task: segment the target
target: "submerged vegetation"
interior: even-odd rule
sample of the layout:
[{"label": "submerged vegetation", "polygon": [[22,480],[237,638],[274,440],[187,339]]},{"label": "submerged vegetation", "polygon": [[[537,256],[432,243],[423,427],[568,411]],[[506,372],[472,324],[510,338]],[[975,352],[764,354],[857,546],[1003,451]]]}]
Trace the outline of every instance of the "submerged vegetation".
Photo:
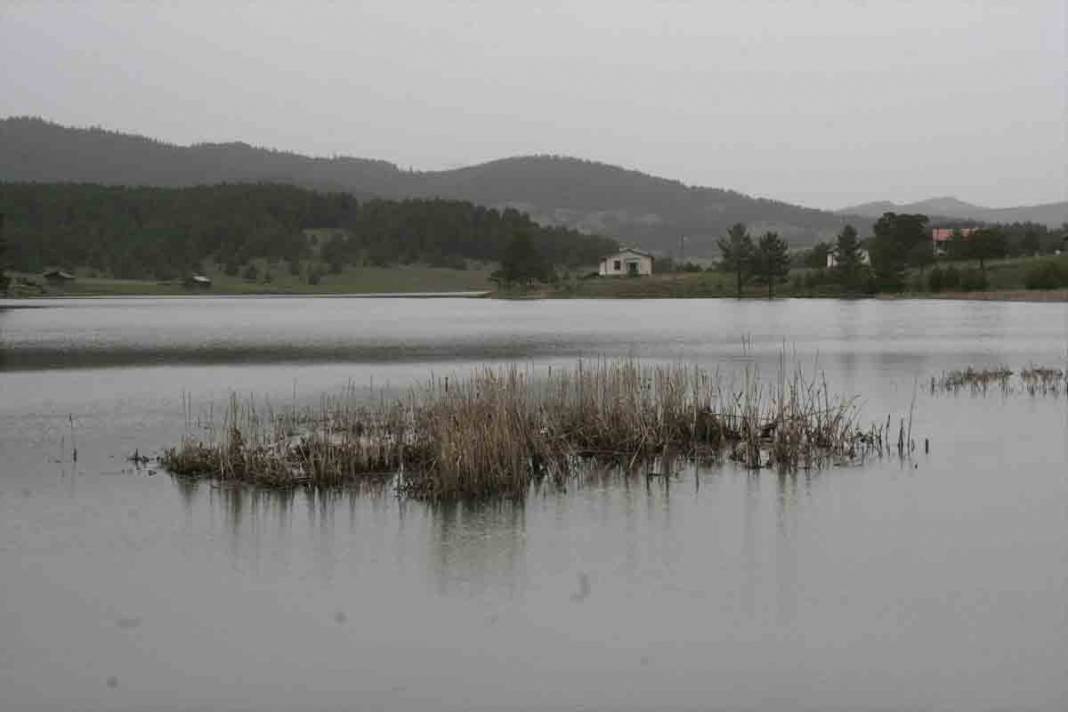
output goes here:
[{"label": "submerged vegetation", "polygon": [[[866,428],[859,424],[854,400],[830,395],[825,382],[808,379],[798,370],[769,384],[750,371],[740,384],[727,384],[719,375],[696,367],[645,365],[632,360],[581,362],[573,369],[550,369],[544,376],[516,367],[480,370],[464,380],[434,379],[401,398],[370,405],[360,402],[353,391],[322,402],[318,410],[275,412],[233,399],[222,426],[205,439],[189,437],[161,457],[163,465],[175,475],[275,486],[314,485],[332,486],[375,476],[396,476],[402,493],[431,500],[524,495],[532,484],[543,481],[561,484],[582,471],[607,466],[633,471],[647,463],[675,458],[727,459],[751,469],[768,468],[791,471],[859,461],[891,451],[890,423]],[[902,420],[896,446],[901,455],[913,448]]]},{"label": "submerged vegetation", "polygon": [[978,369],[971,366],[961,369],[950,370],[931,378],[930,389],[931,394],[944,393],[956,394],[965,391],[978,395],[984,395],[994,389],[1006,395],[1019,392],[1034,396],[1057,396],[1068,392],[1068,372],[1060,368],[1031,365],[1015,373],[1005,365],[998,366]]}]

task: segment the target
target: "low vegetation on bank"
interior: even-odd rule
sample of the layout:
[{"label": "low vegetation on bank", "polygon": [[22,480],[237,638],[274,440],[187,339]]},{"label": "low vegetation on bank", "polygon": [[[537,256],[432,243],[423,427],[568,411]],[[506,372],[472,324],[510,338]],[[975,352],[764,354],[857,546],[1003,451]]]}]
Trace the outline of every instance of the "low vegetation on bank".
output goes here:
[{"label": "low vegetation on bank", "polygon": [[303,274],[292,274],[287,263],[256,259],[249,263],[255,273],[248,271],[243,275],[227,276],[220,266],[211,264],[201,273],[212,281],[209,287],[193,285],[184,280],[132,280],[116,279],[86,270],[78,270],[73,280],[57,283],[44,279],[39,275],[20,273],[10,274],[9,294],[21,297],[142,296],[247,295],[265,294],[279,295],[353,294],[444,292],[488,292],[494,286],[490,279],[493,270],[481,263],[472,263],[465,269],[411,265],[388,267],[363,266],[357,267],[347,266],[337,273],[325,272],[309,279]]},{"label": "low vegetation on bank", "polygon": [[351,393],[326,401],[315,411],[272,412],[233,400],[222,426],[206,438],[189,437],[160,459],[174,475],[280,487],[304,485],[334,486],[370,477],[396,476],[402,493],[431,500],[523,495],[539,481],[563,484],[580,472],[607,467],[647,471],[651,464],[678,457],[731,460],[747,468],[792,471],[860,461],[867,456],[911,452],[914,443],[903,419],[894,438],[889,418],[883,426],[861,426],[854,400],[830,394],[824,382],[805,378],[799,370],[768,382],[751,372],[737,385],[697,367],[646,365],[632,360],[581,362],[574,369],[551,369],[542,375],[515,367],[480,370],[465,380],[435,379],[402,398],[366,406]]},{"label": "low vegetation on bank", "polygon": [[[773,289],[776,298],[856,298],[860,297],[909,298],[956,298],[1023,301],[1068,301],[1068,282],[1063,286],[1052,286],[1060,283],[1034,282],[1029,276],[1054,269],[1068,273],[1068,255],[1006,258],[987,262],[985,278],[975,265],[948,263],[921,271],[910,269],[905,272],[905,286],[900,290],[884,292],[850,289],[827,270],[802,267],[793,268]],[[735,277],[717,268],[655,273],[647,277],[564,277],[551,284],[496,291],[497,296],[519,298],[711,298],[737,297]],[[742,298],[757,299],[768,297],[768,287],[760,280],[745,281],[742,290]]]}]

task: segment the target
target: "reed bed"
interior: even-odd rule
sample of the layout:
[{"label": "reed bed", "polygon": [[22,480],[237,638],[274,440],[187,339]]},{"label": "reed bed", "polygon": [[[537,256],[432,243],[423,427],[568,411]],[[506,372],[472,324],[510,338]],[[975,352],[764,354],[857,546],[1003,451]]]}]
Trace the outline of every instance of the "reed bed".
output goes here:
[{"label": "reed bed", "polygon": [[1031,365],[1016,373],[1005,366],[980,369],[970,367],[943,372],[940,376],[932,377],[930,383],[931,394],[944,393],[956,394],[965,391],[975,395],[984,395],[993,389],[1005,395],[1016,393],[1025,393],[1032,396],[1059,396],[1068,392],[1068,373],[1060,368]]},{"label": "reed bed", "polygon": [[[745,467],[793,471],[855,461],[892,451],[889,417],[885,426],[860,427],[854,400],[830,395],[825,381],[806,378],[800,368],[766,383],[751,369],[738,384],[726,384],[719,374],[681,365],[645,365],[635,360],[601,360],[541,373],[515,366],[477,371],[466,379],[433,378],[404,397],[371,405],[359,402],[352,393],[323,401],[317,410],[262,414],[252,403],[231,402],[223,425],[206,439],[187,438],[160,459],[173,474],[276,486],[335,485],[371,476],[396,476],[402,493],[425,499],[444,500],[500,495],[523,496],[535,482],[562,483],[588,468],[610,465],[634,471],[646,463],[673,457],[729,459]],[[896,447],[901,455],[913,448],[902,421]]]}]

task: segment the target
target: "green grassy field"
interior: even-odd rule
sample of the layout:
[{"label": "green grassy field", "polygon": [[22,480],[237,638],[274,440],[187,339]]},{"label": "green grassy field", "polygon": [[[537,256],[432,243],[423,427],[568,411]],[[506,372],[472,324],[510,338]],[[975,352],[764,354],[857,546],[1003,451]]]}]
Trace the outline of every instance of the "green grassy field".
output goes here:
[{"label": "green grassy field", "polygon": [[[1028,271],[1043,263],[1056,263],[1068,270],[1068,254],[1058,256],[1022,257],[986,261],[986,274],[988,285],[987,291],[1012,290],[1026,289],[1025,279]],[[959,269],[979,269],[979,265],[975,260],[943,264],[944,267],[951,264]],[[909,274],[905,284],[916,286],[917,272],[913,269]]]},{"label": "green grassy field", "polygon": [[254,281],[224,274],[218,270],[208,270],[204,274],[212,279],[212,286],[205,288],[188,287],[177,281],[132,280],[90,276],[87,271],[78,270],[74,281],[56,285],[48,283],[41,276],[14,273],[9,276],[29,280],[41,286],[43,292],[17,284],[9,290],[16,296],[103,296],[166,295],[319,294],[356,294],[470,291],[489,291],[493,286],[489,279],[490,269],[482,267],[464,270],[419,266],[347,268],[339,274],[322,274],[318,284],[309,284],[305,275],[292,275],[288,270],[272,268],[270,281],[265,281],[266,266],[257,260],[260,277]]}]

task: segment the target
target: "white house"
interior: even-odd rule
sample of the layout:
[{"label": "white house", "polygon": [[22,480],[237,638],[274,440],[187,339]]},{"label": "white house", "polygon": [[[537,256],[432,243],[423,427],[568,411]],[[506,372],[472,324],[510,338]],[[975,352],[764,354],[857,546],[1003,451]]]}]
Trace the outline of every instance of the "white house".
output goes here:
[{"label": "white house", "polygon": [[652,274],[654,258],[650,254],[633,249],[627,248],[618,253],[602,258],[599,269],[599,276],[643,276]]},{"label": "white house", "polygon": [[[836,267],[838,263],[837,254],[835,250],[830,250],[827,255],[826,266],[828,269],[832,269]],[[859,260],[862,265],[871,265],[870,253],[865,249],[859,249]]]}]

